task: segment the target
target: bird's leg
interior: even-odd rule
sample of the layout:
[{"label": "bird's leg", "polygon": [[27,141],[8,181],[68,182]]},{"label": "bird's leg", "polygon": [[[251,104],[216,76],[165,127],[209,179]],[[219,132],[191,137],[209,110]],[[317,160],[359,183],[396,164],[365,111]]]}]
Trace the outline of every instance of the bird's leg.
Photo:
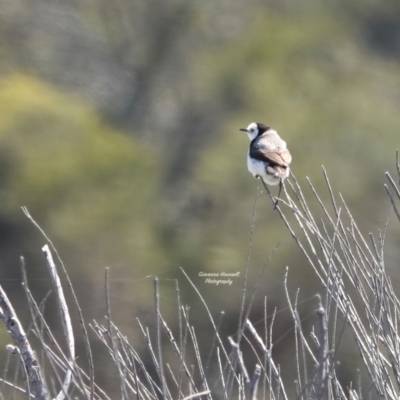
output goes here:
[{"label": "bird's leg", "polygon": [[278,199],[280,196],[283,185],[283,181],[281,178],[279,182],[279,186]]},{"label": "bird's leg", "polygon": [[279,190],[278,195],[275,201],[274,207],[274,211],[276,209],[278,202],[278,198],[279,200],[281,192],[283,185],[283,181],[284,180],[280,179],[279,184]]},{"label": "bird's leg", "polygon": [[267,194],[272,200],[274,204],[274,209],[275,209],[277,202],[278,201],[274,199],[274,198],[270,192],[268,187],[264,180],[263,180],[261,176],[257,175],[257,177],[261,180],[265,190]]}]

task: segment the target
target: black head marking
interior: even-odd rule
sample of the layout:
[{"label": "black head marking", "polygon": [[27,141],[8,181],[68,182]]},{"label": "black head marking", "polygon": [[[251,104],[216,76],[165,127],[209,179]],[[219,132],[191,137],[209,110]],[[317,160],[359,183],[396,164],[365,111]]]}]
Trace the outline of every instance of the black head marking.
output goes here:
[{"label": "black head marking", "polygon": [[262,123],[257,123],[258,130],[258,134],[260,135],[269,130],[270,129],[271,129],[270,127]]}]

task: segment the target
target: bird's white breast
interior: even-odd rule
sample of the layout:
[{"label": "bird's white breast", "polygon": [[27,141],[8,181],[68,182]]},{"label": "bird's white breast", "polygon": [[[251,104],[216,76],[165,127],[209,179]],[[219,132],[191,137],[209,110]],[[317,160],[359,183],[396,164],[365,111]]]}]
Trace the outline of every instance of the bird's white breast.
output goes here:
[{"label": "bird's white breast", "polygon": [[249,153],[247,156],[247,163],[248,169],[251,174],[256,177],[257,175],[262,176],[265,174],[266,174],[265,169],[265,163],[263,162],[250,157]]}]

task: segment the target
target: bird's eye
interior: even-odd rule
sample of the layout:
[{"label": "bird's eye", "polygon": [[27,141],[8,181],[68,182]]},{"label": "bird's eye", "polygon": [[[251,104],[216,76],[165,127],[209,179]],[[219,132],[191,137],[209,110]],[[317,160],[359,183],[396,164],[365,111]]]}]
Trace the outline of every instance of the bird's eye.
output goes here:
[{"label": "bird's eye", "polygon": [[252,134],[253,133],[254,133],[254,128],[250,130]]}]

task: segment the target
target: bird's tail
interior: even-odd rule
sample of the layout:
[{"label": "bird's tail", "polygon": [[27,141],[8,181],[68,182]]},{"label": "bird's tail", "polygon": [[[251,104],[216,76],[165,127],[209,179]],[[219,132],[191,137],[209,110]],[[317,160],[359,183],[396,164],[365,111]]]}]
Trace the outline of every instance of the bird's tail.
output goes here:
[{"label": "bird's tail", "polygon": [[276,165],[272,166],[270,165],[266,167],[266,170],[267,174],[273,176],[274,178],[281,179],[285,179],[288,175],[288,168],[283,166]]}]

